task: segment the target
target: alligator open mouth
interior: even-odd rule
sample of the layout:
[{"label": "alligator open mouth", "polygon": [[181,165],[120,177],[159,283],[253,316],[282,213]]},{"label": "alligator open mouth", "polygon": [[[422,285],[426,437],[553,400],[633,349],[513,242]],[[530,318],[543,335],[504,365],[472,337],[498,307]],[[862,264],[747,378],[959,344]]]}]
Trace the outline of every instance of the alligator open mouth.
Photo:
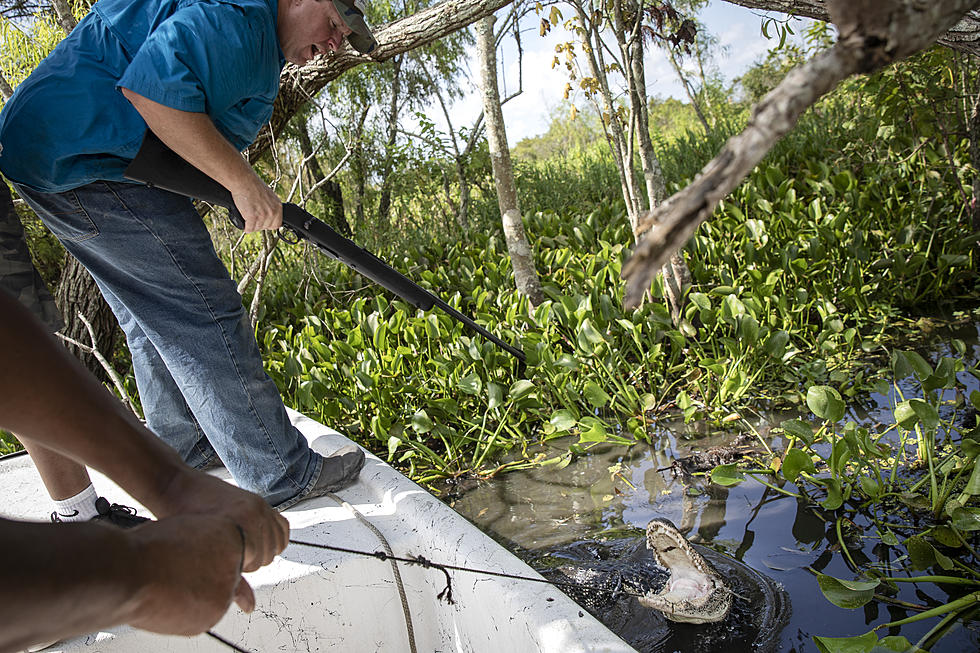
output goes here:
[{"label": "alligator open mouth", "polygon": [[732,605],[732,594],[717,572],[704,557],[691,546],[681,532],[668,519],[658,518],[650,521],[647,527],[647,546],[657,563],[670,572],[670,578],[659,592],[649,593],[638,600],[642,605],[661,611],[671,621],[699,624],[721,621],[727,617]]}]

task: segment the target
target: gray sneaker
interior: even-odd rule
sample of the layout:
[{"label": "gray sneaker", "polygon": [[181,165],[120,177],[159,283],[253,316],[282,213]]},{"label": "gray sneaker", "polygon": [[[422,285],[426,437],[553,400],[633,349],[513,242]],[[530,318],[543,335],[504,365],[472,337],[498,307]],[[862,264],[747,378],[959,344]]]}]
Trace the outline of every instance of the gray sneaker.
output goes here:
[{"label": "gray sneaker", "polygon": [[319,497],[331,492],[335,492],[354,484],[365,462],[365,454],[357,445],[346,445],[329,456],[324,456],[320,474],[308,494],[303,497],[304,500]]}]

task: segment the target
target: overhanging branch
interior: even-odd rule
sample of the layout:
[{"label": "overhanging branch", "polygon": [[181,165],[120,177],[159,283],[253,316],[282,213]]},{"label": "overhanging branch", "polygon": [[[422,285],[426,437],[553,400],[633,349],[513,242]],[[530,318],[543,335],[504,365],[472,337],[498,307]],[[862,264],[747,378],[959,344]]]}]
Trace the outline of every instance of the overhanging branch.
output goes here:
[{"label": "overhanging branch", "polygon": [[359,54],[348,46],[341,52],[323,55],[301,67],[288,64],[282,73],[279,92],[270,124],[264,128],[248,151],[249,160],[254,161],[270,147],[274,135],[279,133],[292,117],[319,93],[325,85],[353,67],[372,62],[382,62],[400,54],[428,44],[463,28],[513,2],[513,0],[446,0],[438,4],[375,29],[374,34],[379,45],[370,56]]}]

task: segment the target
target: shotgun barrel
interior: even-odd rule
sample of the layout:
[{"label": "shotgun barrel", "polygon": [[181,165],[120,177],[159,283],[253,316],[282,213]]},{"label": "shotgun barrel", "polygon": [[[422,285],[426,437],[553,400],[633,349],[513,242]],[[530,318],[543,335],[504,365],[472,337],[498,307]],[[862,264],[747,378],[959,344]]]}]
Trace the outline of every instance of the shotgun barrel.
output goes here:
[{"label": "shotgun barrel", "polygon": [[[283,226],[314,245],[322,252],[346,265],[419,309],[428,310],[435,306],[517,358],[520,363],[522,376],[525,357],[523,351],[504,342],[467,316],[415,283],[370,252],[360,247],[302,208],[292,203],[283,203]],[[236,207],[230,191],[175,153],[148,129],[138,154],[123,173],[127,179],[227,208],[232,222],[240,229],[244,229],[244,221]]]}]

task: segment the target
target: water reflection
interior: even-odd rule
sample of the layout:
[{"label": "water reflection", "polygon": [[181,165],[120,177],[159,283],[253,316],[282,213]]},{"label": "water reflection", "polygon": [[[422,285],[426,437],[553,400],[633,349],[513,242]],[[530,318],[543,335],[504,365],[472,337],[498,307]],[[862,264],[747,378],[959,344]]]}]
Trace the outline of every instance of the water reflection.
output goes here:
[{"label": "water reflection", "polygon": [[[811,569],[844,579],[856,578],[841,551],[833,516],[751,480],[730,488],[707,483],[703,477],[684,475],[673,462],[685,456],[737,445],[737,433],[700,433],[681,423],[665,423],[656,431],[655,445],[597,446],[561,470],[551,467],[510,473],[481,484],[451,502],[456,510],[530,561],[577,541],[642,536],[643,529],[652,517],[668,517],[692,540],[736,559],[782,584],[791,596],[792,616],[775,650],[788,652],[817,650],[810,636],[848,636],[866,633],[871,627],[914,614],[898,604],[871,603],[863,609],[843,610],[829,603],[820,592]],[[854,515],[843,541],[856,564],[896,565],[891,548],[881,545],[872,523]],[[941,640],[933,651],[980,650],[980,631],[974,626],[962,628]],[[936,605],[949,599],[905,584],[891,598],[921,605]],[[915,643],[935,625],[934,620],[892,629]],[[555,441],[543,446],[551,456],[568,450],[569,442]],[[787,416],[767,416],[758,424],[781,422]],[[767,436],[767,445],[778,448],[782,443]],[[785,489],[795,493],[798,489],[788,484]],[[909,573],[899,565],[898,575]],[[934,586],[928,586],[929,592],[939,594]]]}]

